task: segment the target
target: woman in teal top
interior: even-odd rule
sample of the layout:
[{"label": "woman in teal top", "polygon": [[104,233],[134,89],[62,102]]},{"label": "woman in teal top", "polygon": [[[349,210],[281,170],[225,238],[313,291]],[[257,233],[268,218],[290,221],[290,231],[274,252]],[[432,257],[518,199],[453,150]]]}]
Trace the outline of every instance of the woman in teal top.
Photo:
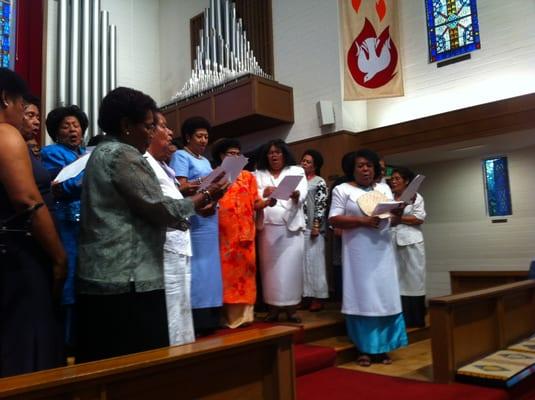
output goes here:
[{"label": "woman in teal top", "polygon": [[100,143],[92,153],[87,165],[83,184],[78,277],[79,343],[77,361],[87,361],[142,351],[169,345],[163,274],[163,247],[167,225],[182,230],[188,229],[190,216],[206,207],[213,208],[228,185],[219,182],[187,199],[175,200],[164,196],[154,172],[143,156],[148,146],[154,127],[153,111],[157,108],[152,98],[138,91],[127,88],[117,88],[109,93],[102,101],[99,114],[99,125],[113,140]]},{"label": "woman in teal top", "polygon": [[[220,316],[223,298],[221,266],[220,261],[218,229],[218,216],[215,211],[211,216],[204,217],[194,216],[190,219],[191,225],[192,259],[191,302],[193,310],[194,328],[197,335],[207,334],[216,329],[220,326]],[[199,180],[211,173],[212,169],[209,161],[203,156],[208,140],[210,125],[204,118],[196,117],[186,120],[183,124],[181,130],[185,148],[174,153],[171,160],[170,165],[181,185],[181,192],[186,195],[193,193],[199,185]]]}]

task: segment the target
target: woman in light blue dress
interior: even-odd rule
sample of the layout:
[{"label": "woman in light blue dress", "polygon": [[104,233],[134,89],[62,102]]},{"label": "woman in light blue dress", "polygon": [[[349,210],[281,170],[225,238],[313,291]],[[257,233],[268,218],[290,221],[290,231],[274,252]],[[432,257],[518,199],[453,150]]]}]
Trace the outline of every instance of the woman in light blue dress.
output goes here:
[{"label": "woman in light blue dress", "polygon": [[[215,208],[205,210],[204,217],[195,215],[190,218],[191,227],[190,227],[192,251],[191,269],[192,273],[191,288],[191,302],[193,310],[194,327],[196,335],[205,335],[220,327],[220,319],[222,303],[222,279],[219,248],[218,229],[218,216]],[[180,184],[180,190],[184,196],[190,196],[198,190],[201,178],[210,174],[212,170],[210,162],[202,155],[207,147],[210,123],[202,117],[193,117],[183,123],[181,131],[185,146],[183,150],[175,151],[170,163]]]}]

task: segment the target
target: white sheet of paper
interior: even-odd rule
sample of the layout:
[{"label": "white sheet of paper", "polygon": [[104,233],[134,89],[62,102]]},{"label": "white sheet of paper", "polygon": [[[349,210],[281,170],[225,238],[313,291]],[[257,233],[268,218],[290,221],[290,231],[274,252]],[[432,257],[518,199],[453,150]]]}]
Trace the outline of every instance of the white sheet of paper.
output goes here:
[{"label": "white sheet of paper", "polygon": [[60,183],[72,178],[76,177],[78,174],[84,170],[86,166],[91,152],[89,151],[75,161],[63,168],[58,174],[54,180],[55,181]]},{"label": "white sheet of paper", "polygon": [[242,155],[238,156],[228,156],[223,159],[221,166],[225,172],[229,175],[230,180],[231,184],[235,182],[238,176],[248,162],[248,158]]},{"label": "white sheet of paper", "polygon": [[214,169],[210,174],[203,178],[200,186],[198,190],[205,190],[223,171],[229,182],[234,183],[243,168],[248,162],[248,158],[241,155],[236,157],[225,157],[221,165]]},{"label": "white sheet of paper", "polygon": [[386,202],[381,202],[377,204],[373,212],[372,211],[372,216],[377,216],[381,218],[386,218],[390,217],[390,211],[399,208],[399,206],[404,203],[401,201],[388,201]]},{"label": "white sheet of paper", "polygon": [[419,188],[425,177],[424,175],[417,175],[410,183],[401,195],[399,199],[407,204],[412,203],[412,200]]},{"label": "white sheet of paper", "polygon": [[288,200],[300,182],[303,176],[295,175],[289,175],[283,178],[283,179],[269,197],[270,198],[274,198],[280,200]]},{"label": "white sheet of paper", "polygon": [[223,172],[224,172],[222,167],[218,166],[208,175],[202,178],[198,191],[206,190],[209,186],[215,179],[218,176]]}]

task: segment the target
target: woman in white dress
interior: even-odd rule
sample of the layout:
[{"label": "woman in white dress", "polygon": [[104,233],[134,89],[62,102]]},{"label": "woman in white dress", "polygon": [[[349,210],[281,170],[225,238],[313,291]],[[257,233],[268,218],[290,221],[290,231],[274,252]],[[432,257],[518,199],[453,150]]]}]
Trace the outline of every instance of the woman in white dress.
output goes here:
[{"label": "woman in white dress", "polygon": [[270,309],[266,321],[277,321],[281,310],[285,311],[289,322],[301,322],[296,313],[297,306],[301,301],[303,290],[304,244],[305,221],[304,217],[303,206],[307,193],[307,184],[303,168],[295,166],[295,162],[286,144],[281,140],[273,140],[264,145],[260,150],[258,155],[256,177],[260,196],[265,199],[269,197],[273,191],[286,176],[301,176],[302,178],[296,189],[288,200],[278,200],[275,206],[264,209],[260,216],[258,243],[259,260],[264,300]]},{"label": "woman in white dress", "polygon": [[[403,313],[407,327],[424,327],[426,310],[425,303],[426,264],[424,242],[421,226],[425,222],[426,215],[423,197],[417,193],[412,204],[406,206],[401,217],[401,222],[392,229],[394,243],[397,253],[399,282]],[[391,185],[396,201],[414,178],[414,173],[407,168],[401,167],[395,167],[391,177]]]},{"label": "woman in white dress", "polygon": [[[169,340],[170,345],[177,345],[190,343],[195,340],[190,297],[191,273],[190,259],[192,254],[189,230],[181,230],[167,227],[166,239],[164,245],[164,279],[168,320]],[[178,188],[178,183],[171,168],[166,163],[170,158],[173,152],[170,147],[173,133],[167,126],[166,118],[159,112],[154,112],[155,130],[145,157],[155,173],[164,195],[174,199],[182,199],[183,197]]]},{"label": "woman in white dress", "polygon": [[304,282],[304,288],[303,295],[306,300],[309,300],[308,309],[313,312],[320,311],[323,307],[322,301],[329,297],[328,287],[326,274],[325,251],[325,226],[327,202],[327,186],[325,180],[320,176],[321,168],[323,164],[323,158],[320,153],[314,150],[306,150],[301,157],[301,165],[305,172],[308,186],[308,191],[304,206],[304,212],[306,224],[305,237]]},{"label": "woman in white dress", "polygon": [[402,315],[398,283],[396,258],[390,232],[390,223],[389,218],[382,220],[378,217],[366,215],[361,209],[357,201],[361,197],[372,191],[381,192],[388,200],[393,198],[391,191],[387,184],[375,183],[380,174],[379,156],[370,150],[359,150],[352,155],[353,163],[353,174],[348,182],[336,186],[333,191],[329,219],[331,225],[342,230],[343,303],[341,312],[345,315],[348,334],[360,352],[357,362],[362,366],[369,366],[372,361],[390,364],[391,360],[387,353],[408,344],[404,320]]}]

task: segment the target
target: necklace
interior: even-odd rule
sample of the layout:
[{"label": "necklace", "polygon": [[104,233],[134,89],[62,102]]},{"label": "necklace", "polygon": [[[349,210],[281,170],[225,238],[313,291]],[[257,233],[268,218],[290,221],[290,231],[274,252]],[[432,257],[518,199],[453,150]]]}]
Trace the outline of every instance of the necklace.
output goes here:
[{"label": "necklace", "polygon": [[185,146],[184,149],[190,154],[194,157],[198,159],[202,159],[202,156],[193,152],[193,151],[188,148],[190,147]]}]

